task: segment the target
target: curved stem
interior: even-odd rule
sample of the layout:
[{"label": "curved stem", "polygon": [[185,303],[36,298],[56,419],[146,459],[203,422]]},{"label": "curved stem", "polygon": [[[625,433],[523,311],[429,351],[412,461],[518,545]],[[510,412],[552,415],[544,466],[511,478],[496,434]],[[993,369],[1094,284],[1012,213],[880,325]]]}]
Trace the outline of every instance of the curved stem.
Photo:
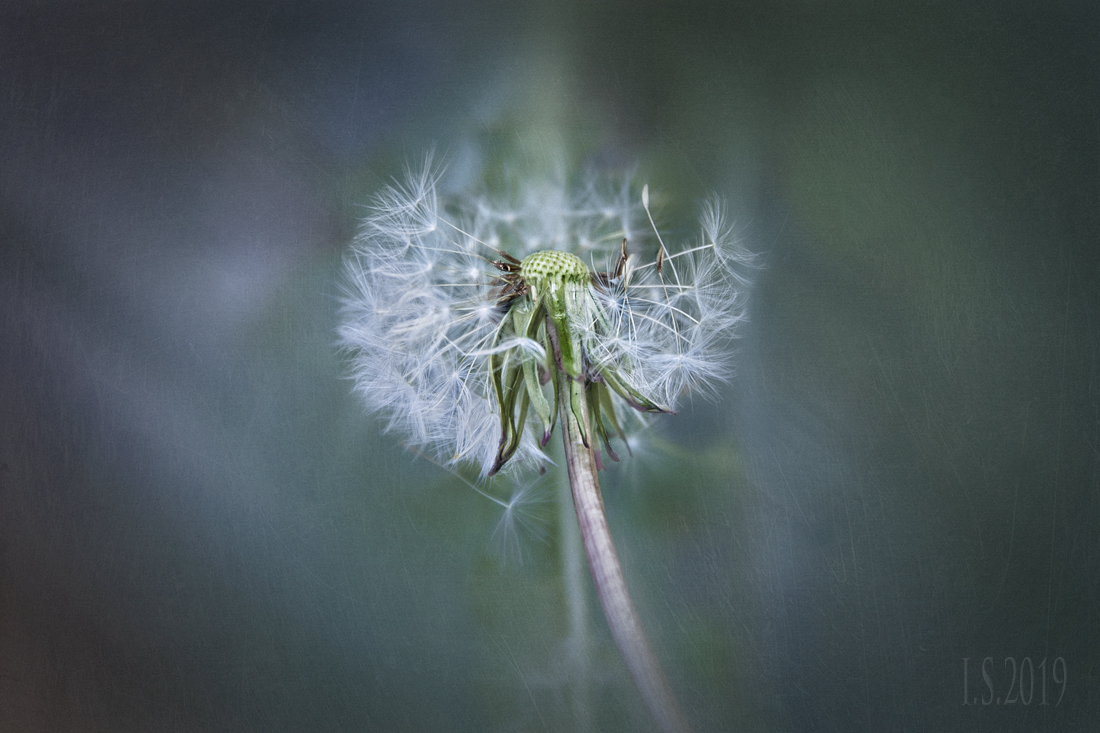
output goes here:
[{"label": "curved stem", "polygon": [[[620,563],[608,528],[592,449],[585,445],[584,435],[593,436],[592,430],[582,430],[571,406],[570,391],[565,384],[559,384],[558,397],[568,471],[578,523],[592,578],[613,637],[649,711],[665,733],[686,733],[690,729],[652,651],[626,586]],[[587,400],[581,399],[581,419],[589,423]],[[569,376],[559,371],[555,378],[568,381]]]},{"label": "curved stem", "polygon": [[590,671],[589,649],[590,643],[588,586],[584,574],[583,546],[578,526],[574,519],[572,489],[567,475],[559,474],[559,511],[561,538],[560,546],[563,577],[567,602],[569,635],[567,645],[570,663],[570,681],[573,723],[576,733],[589,733],[594,730],[590,705],[592,682]]}]

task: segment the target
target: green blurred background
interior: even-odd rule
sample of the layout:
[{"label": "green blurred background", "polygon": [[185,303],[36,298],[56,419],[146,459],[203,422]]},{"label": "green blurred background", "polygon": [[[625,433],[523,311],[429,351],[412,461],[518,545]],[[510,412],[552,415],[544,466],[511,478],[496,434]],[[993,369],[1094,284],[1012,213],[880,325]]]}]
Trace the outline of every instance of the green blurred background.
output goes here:
[{"label": "green blurred background", "polygon": [[[658,426],[648,449],[604,474],[606,508],[638,607],[689,717],[699,731],[1091,731],[1100,721],[1100,13],[1094,3],[622,3],[261,3],[91,2],[7,3],[0,16],[0,731],[639,731],[651,726],[590,597],[589,673],[570,667],[555,477],[544,479],[541,532],[524,535],[525,562],[504,561],[493,537],[500,513],[448,474],[408,454],[352,398],[334,347],[341,257],[372,192],[433,146],[456,172],[476,155],[534,160],[565,149],[571,165],[629,169],[664,195],[672,234],[692,233],[695,202],[713,190],[727,199],[742,241],[762,258],[732,383]],[[1020,675],[1027,657],[1035,673],[1034,693]]]}]

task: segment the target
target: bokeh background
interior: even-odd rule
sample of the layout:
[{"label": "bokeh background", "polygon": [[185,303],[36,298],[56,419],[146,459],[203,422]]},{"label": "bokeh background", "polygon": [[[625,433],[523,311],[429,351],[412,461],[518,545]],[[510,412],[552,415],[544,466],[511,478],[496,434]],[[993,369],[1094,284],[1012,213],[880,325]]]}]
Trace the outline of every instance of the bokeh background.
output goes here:
[{"label": "bokeh background", "polygon": [[581,685],[562,647],[567,628],[560,525],[552,486],[521,563],[501,557],[495,507],[431,464],[408,455],[351,397],[334,344],[342,256],[371,193],[431,147],[454,162],[475,150],[570,151],[571,163],[637,170],[690,232],[693,204],[711,190],[728,199],[742,240],[762,258],[732,383],[659,427],[652,449],[605,474],[605,501],[638,606],[687,713],[698,731],[1094,731],[1100,722],[1100,14],[1089,2],[741,3],[182,2],[7,2],[0,11],[0,731],[646,731],[650,725],[590,598],[592,667]]}]

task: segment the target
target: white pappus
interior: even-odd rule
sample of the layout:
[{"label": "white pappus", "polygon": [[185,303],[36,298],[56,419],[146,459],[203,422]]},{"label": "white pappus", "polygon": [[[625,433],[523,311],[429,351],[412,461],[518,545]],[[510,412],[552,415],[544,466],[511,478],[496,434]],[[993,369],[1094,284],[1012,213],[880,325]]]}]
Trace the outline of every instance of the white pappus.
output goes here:
[{"label": "white pappus", "polygon": [[438,192],[439,179],[429,160],[377,194],[347,257],[338,343],[349,357],[355,392],[411,447],[450,469],[473,465],[481,477],[539,466],[547,459],[542,450],[556,422],[556,389],[571,390],[575,413],[578,400],[587,400],[593,450],[618,460],[610,439],[626,441],[630,426],[650,413],[675,411],[678,399],[689,390],[705,389],[731,373],[729,342],[744,315],[753,257],[737,243],[717,198],[703,203],[698,236],[678,247],[666,247],[650,213],[648,188],[591,176],[572,186],[560,180],[521,185],[505,197],[478,191],[445,200]]}]

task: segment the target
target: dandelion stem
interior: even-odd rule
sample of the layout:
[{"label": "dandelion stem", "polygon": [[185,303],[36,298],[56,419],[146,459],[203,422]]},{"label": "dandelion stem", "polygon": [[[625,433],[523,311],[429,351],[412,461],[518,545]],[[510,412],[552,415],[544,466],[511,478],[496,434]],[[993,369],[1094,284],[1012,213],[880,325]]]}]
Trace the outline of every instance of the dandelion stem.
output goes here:
[{"label": "dandelion stem", "polygon": [[[567,466],[578,523],[592,578],[613,637],[648,709],[665,733],[687,733],[690,729],[652,651],[626,586],[621,566],[607,524],[592,448],[585,445],[583,436],[592,432],[583,430],[571,407],[570,390],[562,385],[557,390]],[[586,424],[589,420],[586,400],[580,400],[582,417]],[[559,371],[556,378],[567,381],[568,376]]]},{"label": "dandelion stem", "polygon": [[590,707],[590,690],[592,686],[590,675],[589,650],[590,642],[588,588],[584,575],[584,564],[582,542],[577,523],[574,519],[573,502],[568,475],[560,475],[559,503],[560,511],[562,565],[567,602],[569,635],[567,643],[572,681],[570,685],[575,730],[584,733],[593,730]]}]

